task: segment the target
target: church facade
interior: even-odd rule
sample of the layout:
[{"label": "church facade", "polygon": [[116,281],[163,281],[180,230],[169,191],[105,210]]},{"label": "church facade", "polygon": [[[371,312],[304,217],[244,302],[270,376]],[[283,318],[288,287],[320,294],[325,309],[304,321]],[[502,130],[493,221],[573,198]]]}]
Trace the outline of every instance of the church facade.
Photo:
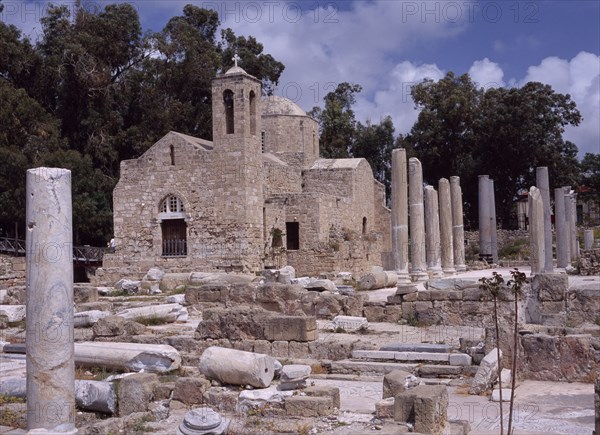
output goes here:
[{"label": "church facade", "polygon": [[315,275],[323,272],[342,271],[360,272],[382,263],[391,250],[390,237],[390,210],[385,207],[385,187],[374,179],[370,165],[363,159],[319,159],[318,123],[288,99],[275,96],[261,98],[261,82],[236,65],[214,80],[212,85],[213,123],[213,142],[174,132],[168,133],[138,158],[121,162],[121,175],[114,192],[114,229],[116,252],[105,256],[104,269],[125,269],[143,274],[150,267],[158,267],[166,271],[212,271],[216,270],[252,272],[288,265],[295,267],[298,275]]}]

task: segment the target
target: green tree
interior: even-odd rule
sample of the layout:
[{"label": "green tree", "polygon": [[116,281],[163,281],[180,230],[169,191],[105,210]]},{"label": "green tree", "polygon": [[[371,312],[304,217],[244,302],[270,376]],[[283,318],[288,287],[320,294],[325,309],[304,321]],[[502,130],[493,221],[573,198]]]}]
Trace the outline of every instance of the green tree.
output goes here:
[{"label": "green tree", "polygon": [[352,149],[356,131],[356,122],[354,113],[352,107],[355,102],[355,94],[363,90],[360,85],[344,82],[339,84],[334,91],[328,93],[325,97],[325,108],[322,110],[315,108],[309,113],[320,122],[320,148],[322,157],[327,158],[347,158],[352,156]]},{"label": "green tree", "polygon": [[[283,69],[282,64],[263,52],[263,46],[253,37],[238,37],[229,29],[218,35],[220,23],[216,12],[189,5],[185,6],[182,15],[171,18],[162,31],[143,33],[136,10],[127,3],[108,5],[94,14],[86,9],[78,2],[72,13],[67,6],[50,6],[41,22],[44,37],[33,46],[15,27],[0,23],[0,83],[7,86],[0,91],[12,98],[6,102],[18,103],[25,114],[13,119],[3,97],[0,118],[4,126],[11,126],[0,139],[2,202],[18,206],[0,211],[0,230],[12,231],[12,220],[24,215],[24,169],[38,164],[57,165],[73,170],[74,232],[77,243],[104,244],[112,232],[112,191],[118,179],[120,161],[137,157],[171,129],[210,140],[212,135],[211,80],[220,72],[230,67],[233,52],[238,51],[245,69],[268,85],[276,83]],[[47,148],[34,152],[39,145],[38,137],[52,138],[61,145],[56,147],[50,139],[40,141]],[[51,125],[54,129],[51,135],[38,125]],[[15,142],[11,135],[20,135]],[[20,138],[27,138],[22,146]]]},{"label": "green tree", "polygon": [[586,153],[581,162],[581,177],[580,184],[587,189],[589,189],[589,194],[599,200],[600,200],[600,154]]},{"label": "green tree", "polygon": [[392,120],[390,116],[386,116],[379,124],[373,124],[369,121],[364,125],[359,122],[356,127],[355,135],[352,145],[351,153],[353,157],[362,157],[366,159],[371,166],[375,178],[385,186],[386,190],[386,198],[391,198],[391,167],[392,151],[395,146],[394,128]]},{"label": "green tree", "polygon": [[555,93],[550,86],[539,83],[528,83],[521,88],[477,89],[467,74],[457,77],[450,73],[437,83],[427,80],[413,87],[411,93],[417,107],[421,109],[418,119],[408,135],[402,139],[402,144],[423,161],[425,179],[433,184],[438,178],[460,175],[466,204],[465,212],[469,221],[476,222],[477,202],[477,175],[488,174],[495,181],[497,216],[504,226],[510,226],[514,198],[519,190],[535,184],[535,166],[549,166],[551,184],[556,185],[573,184],[578,172],[577,149],[573,143],[563,140],[562,135],[566,125],[578,125],[582,118],[570,96]]},{"label": "green tree", "polygon": [[25,209],[25,186],[26,170],[41,164],[45,156],[62,148],[64,144],[60,137],[59,128],[59,121],[46,112],[41,106],[22,89],[17,89],[9,83],[0,79],[0,126],[0,176],[0,226],[4,234],[14,236],[15,223],[19,227],[18,231],[19,235],[24,235]]}]

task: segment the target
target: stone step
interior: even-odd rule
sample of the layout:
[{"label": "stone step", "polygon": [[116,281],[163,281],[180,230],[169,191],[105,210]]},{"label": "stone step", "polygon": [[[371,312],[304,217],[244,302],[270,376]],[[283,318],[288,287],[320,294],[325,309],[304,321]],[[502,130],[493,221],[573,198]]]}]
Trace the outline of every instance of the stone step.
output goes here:
[{"label": "stone step", "polygon": [[415,373],[418,377],[425,378],[431,377],[436,378],[455,378],[467,375],[474,375],[477,370],[477,366],[464,366],[442,365],[437,365],[434,364],[430,365],[422,365],[418,367]]},{"label": "stone step", "polygon": [[443,344],[421,343],[390,343],[380,347],[381,351],[408,352],[425,352],[444,353],[448,353],[452,351],[451,345]]},{"label": "stone step", "polygon": [[361,359],[375,361],[396,361],[411,362],[415,361],[424,362],[429,362],[462,366],[471,365],[472,361],[471,357],[467,354],[457,353],[420,352],[408,351],[400,352],[367,350],[354,350],[352,353],[352,358],[357,359]]},{"label": "stone step", "polygon": [[409,372],[413,372],[418,366],[418,364],[412,364],[388,362],[356,361],[348,360],[331,361],[331,372],[334,374],[350,374],[373,375],[384,375],[394,370],[403,370]]}]

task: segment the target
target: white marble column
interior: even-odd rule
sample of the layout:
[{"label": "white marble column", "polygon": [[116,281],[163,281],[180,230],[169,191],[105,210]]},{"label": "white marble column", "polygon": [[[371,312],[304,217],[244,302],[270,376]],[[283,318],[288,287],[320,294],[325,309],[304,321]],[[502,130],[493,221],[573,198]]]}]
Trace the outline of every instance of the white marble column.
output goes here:
[{"label": "white marble column", "polygon": [[566,206],[567,220],[569,229],[570,255],[571,263],[577,260],[579,256],[578,240],[577,231],[577,227],[576,194],[573,190],[569,190],[568,195],[565,195],[566,202]]},{"label": "white marble column", "polygon": [[439,209],[440,234],[441,250],[441,259],[442,269],[445,274],[454,274],[456,271],[454,264],[453,234],[452,221],[451,189],[449,181],[445,178],[441,178],[438,183]]},{"label": "white marble column", "polygon": [[544,212],[543,201],[540,190],[536,187],[531,187],[529,191],[528,204],[529,208],[530,238],[531,275],[544,273],[545,257],[544,221]]},{"label": "white marble column", "polygon": [[429,185],[424,188],[425,210],[426,251],[427,270],[430,277],[439,277],[443,276],[441,264],[440,226],[439,217],[439,213],[438,194],[434,187]]},{"label": "white marble column", "polygon": [[551,215],[550,192],[548,169],[547,167],[536,167],[536,187],[540,190],[543,202],[544,210],[544,226],[545,248],[545,264],[544,268],[546,273],[553,273],[553,267],[552,232]]},{"label": "white marble column", "polygon": [[594,230],[592,229],[588,229],[584,230],[584,250],[589,250],[593,248],[594,240]]},{"label": "white marble column", "polygon": [[408,248],[409,244],[408,231],[408,188],[406,151],[403,147],[392,151],[392,184],[391,188],[392,202],[392,245],[394,265],[395,270],[398,276],[398,285],[406,285],[411,283],[408,266]]},{"label": "white marble column", "polygon": [[492,252],[491,247],[492,243],[491,226],[490,198],[489,177],[488,175],[480,175],[479,178],[478,192],[479,226],[479,238],[480,258],[491,262]]},{"label": "white marble column", "polygon": [[75,433],[75,412],[73,302],[72,221],[71,174],[69,170],[54,168],[36,168],[27,171],[26,236],[27,257],[26,320],[27,410],[27,429],[48,433]]},{"label": "white marble column", "polygon": [[490,247],[492,262],[496,264],[498,263],[498,254],[497,231],[496,209],[495,204],[495,196],[494,181],[489,178],[488,182],[490,205],[489,204],[490,222],[490,237],[491,235],[490,243]]},{"label": "white marble column", "polygon": [[450,177],[452,212],[453,239],[454,261],[456,270],[460,272],[466,270],[465,259],[465,255],[463,213],[462,190],[460,184],[460,179],[457,175]]},{"label": "white marble column", "polygon": [[410,225],[409,230],[410,234],[411,270],[411,279],[414,281],[426,280],[428,278],[426,262],[425,231],[423,193],[423,182],[421,162],[416,158],[410,158],[408,166],[409,188],[409,209]]},{"label": "white marble column", "polygon": [[565,206],[565,195],[564,188],[556,188],[554,192],[555,206],[555,218],[556,240],[557,263],[557,267],[561,268],[565,268],[570,264],[569,253],[568,224],[566,219]]}]

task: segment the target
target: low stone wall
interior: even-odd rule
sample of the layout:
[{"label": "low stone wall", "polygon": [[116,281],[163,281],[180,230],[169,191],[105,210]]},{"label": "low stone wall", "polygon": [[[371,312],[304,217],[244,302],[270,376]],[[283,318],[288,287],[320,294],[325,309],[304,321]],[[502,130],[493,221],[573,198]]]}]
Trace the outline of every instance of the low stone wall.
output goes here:
[{"label": "low stone wall", "polygon": [[579,264],[579,268],[580,274],[585,276],[596,275],[600,275],[600,249],[596,248],[597,249],[586,250],[588,251],[582,250],[580,254]]},{"label": "low stone wall", "polygon": [[15,279],[25,279],[26,261],[25,257],[17,257],[4,255],[0,255],[0,279],[4,280]]},{"label": "low stone wall", "polygon": [[197,305],[202,309],[218,306],[233,307],[243,304],[247,304],[287,315],[299,315],[314,316],[319,319],[333,319],[336,315],[362,316],[364,296],[360,295],[342,295],[329,292],[321,292],[305,290],[301,285],[287,285],[275,283],[260,285],[253,283],[243,284],[208,284],[197,286],[190,285],[186,290],[185,296],[186,304]]},{"label": "low stone wall", "polygon": [[542,333],[528,334],[520,337],[519,368],[520,374],[524,379],[551,381],[586,382],[592,382],[600,372],[600,338],[585,334],[569,335],[550,335]]}]

